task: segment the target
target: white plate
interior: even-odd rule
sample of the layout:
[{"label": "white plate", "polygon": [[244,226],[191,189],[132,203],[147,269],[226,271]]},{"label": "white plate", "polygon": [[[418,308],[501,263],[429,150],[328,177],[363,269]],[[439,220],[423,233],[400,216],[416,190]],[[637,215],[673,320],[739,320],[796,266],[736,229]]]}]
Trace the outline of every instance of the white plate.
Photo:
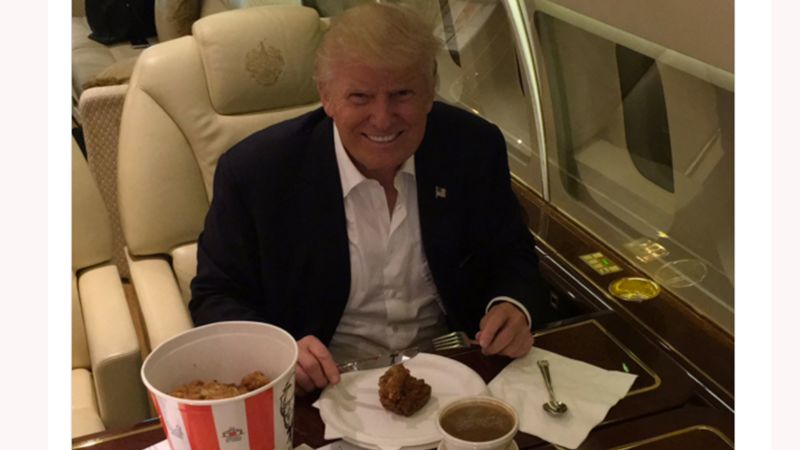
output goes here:
[{"label": "white plate", "polygon": [[343,374],[339,384],[327,388],[323,391],[317,404],[322,418],[327,427],[339,432],[345,440],[365,448],[388,450],[410,447],[431,448],[442,439],[435,422],[438,411],[445,405],[457,399],[468,396],[488,394],[487,386],[479,375],[464,364],[449,358],[431,354],[422,353],[404,364],[414,377],[424,379],[431,387],[431,398],[425,406],[410,417],[404,417],[385,410],[379,402],[378,379],[388,369],[384,368]]}]

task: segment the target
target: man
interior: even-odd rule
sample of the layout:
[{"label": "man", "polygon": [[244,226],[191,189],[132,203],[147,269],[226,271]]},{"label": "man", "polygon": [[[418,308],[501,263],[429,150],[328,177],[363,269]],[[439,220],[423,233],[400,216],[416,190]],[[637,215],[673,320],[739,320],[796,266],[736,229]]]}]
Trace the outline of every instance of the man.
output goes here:
[{"label": "man", "polygon": [[335,362],[405,347],[455,328],[475,333],[484,353],[518,357],[527,354],[533,342],[531,327],[545,317],[546,303],[531,237],[523,223],[510,184],[504,140],[496,126],[461,110],[434,101],[436,40],[426,26],[410,9],[382,4],[369,4],[348,10],[333,21],[318,52],[315,76],[323,108],[251,135],[220,158],[215,176],[214,196],[198,246],[198,276],[193,280],[190,307],[196,325],[223,320],[256,320],[276,324],[296,336],[300,350],[296,376],[299,391],[309,391],[340,381]]}]

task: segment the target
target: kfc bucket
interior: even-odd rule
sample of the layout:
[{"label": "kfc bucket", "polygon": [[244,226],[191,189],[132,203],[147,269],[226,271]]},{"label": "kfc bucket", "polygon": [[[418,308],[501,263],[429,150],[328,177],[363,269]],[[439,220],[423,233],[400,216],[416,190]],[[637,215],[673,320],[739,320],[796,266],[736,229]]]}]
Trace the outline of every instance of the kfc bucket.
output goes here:
[{"label": "kfc bucket", "polygon": [[[146,358],[141,371],[143,382],[147,386],[172,450],[284,450],[293,448],[292,441],[295,365],[299,356],[295,339],[287,332],[275,326],[254,322],[221,322],[191,329],[161,344]],[[256,370],[263,372],[269,380],[268,384],[236,397],[217,400],[189,400],[168,395],[174,389],[195,380],[239,383],[243,376]]]}]

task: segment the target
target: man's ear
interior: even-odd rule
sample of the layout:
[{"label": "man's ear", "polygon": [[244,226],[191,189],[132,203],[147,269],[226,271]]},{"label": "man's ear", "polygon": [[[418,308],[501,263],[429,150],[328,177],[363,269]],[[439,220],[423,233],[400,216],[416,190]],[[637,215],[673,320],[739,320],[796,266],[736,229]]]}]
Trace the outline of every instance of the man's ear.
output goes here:
[{"label": "man's ear", "polygon": [[330,98],[329,86],[327,84],[317,80],[316,85],[319,97],[325,112],[329,117],[333,117],[333,107]]},{"label": "man's ear", "polygon": [[434,101],[435,101],[435,86],[431,88],[430,92],[426,93],[427,97],[426,99],[427,103],[427,109],[426,113],[430,113],[432,109]]}]

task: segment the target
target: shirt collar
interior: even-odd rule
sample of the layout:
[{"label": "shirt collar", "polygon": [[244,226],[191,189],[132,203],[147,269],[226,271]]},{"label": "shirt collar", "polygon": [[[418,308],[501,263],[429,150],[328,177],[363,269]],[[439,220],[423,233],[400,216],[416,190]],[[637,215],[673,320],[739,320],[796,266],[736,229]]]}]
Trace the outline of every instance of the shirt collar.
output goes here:
[{"label": "shirt collar", "polygon": [[[342,188],[343,198],[346,198],[352,189],[368,179],[357,169],[344,148],[337,126],[334,121],[334,144],[336,157]],[[398,173],[405,173],[415,177],[415,162],[413,153],[401,166]]]}]

